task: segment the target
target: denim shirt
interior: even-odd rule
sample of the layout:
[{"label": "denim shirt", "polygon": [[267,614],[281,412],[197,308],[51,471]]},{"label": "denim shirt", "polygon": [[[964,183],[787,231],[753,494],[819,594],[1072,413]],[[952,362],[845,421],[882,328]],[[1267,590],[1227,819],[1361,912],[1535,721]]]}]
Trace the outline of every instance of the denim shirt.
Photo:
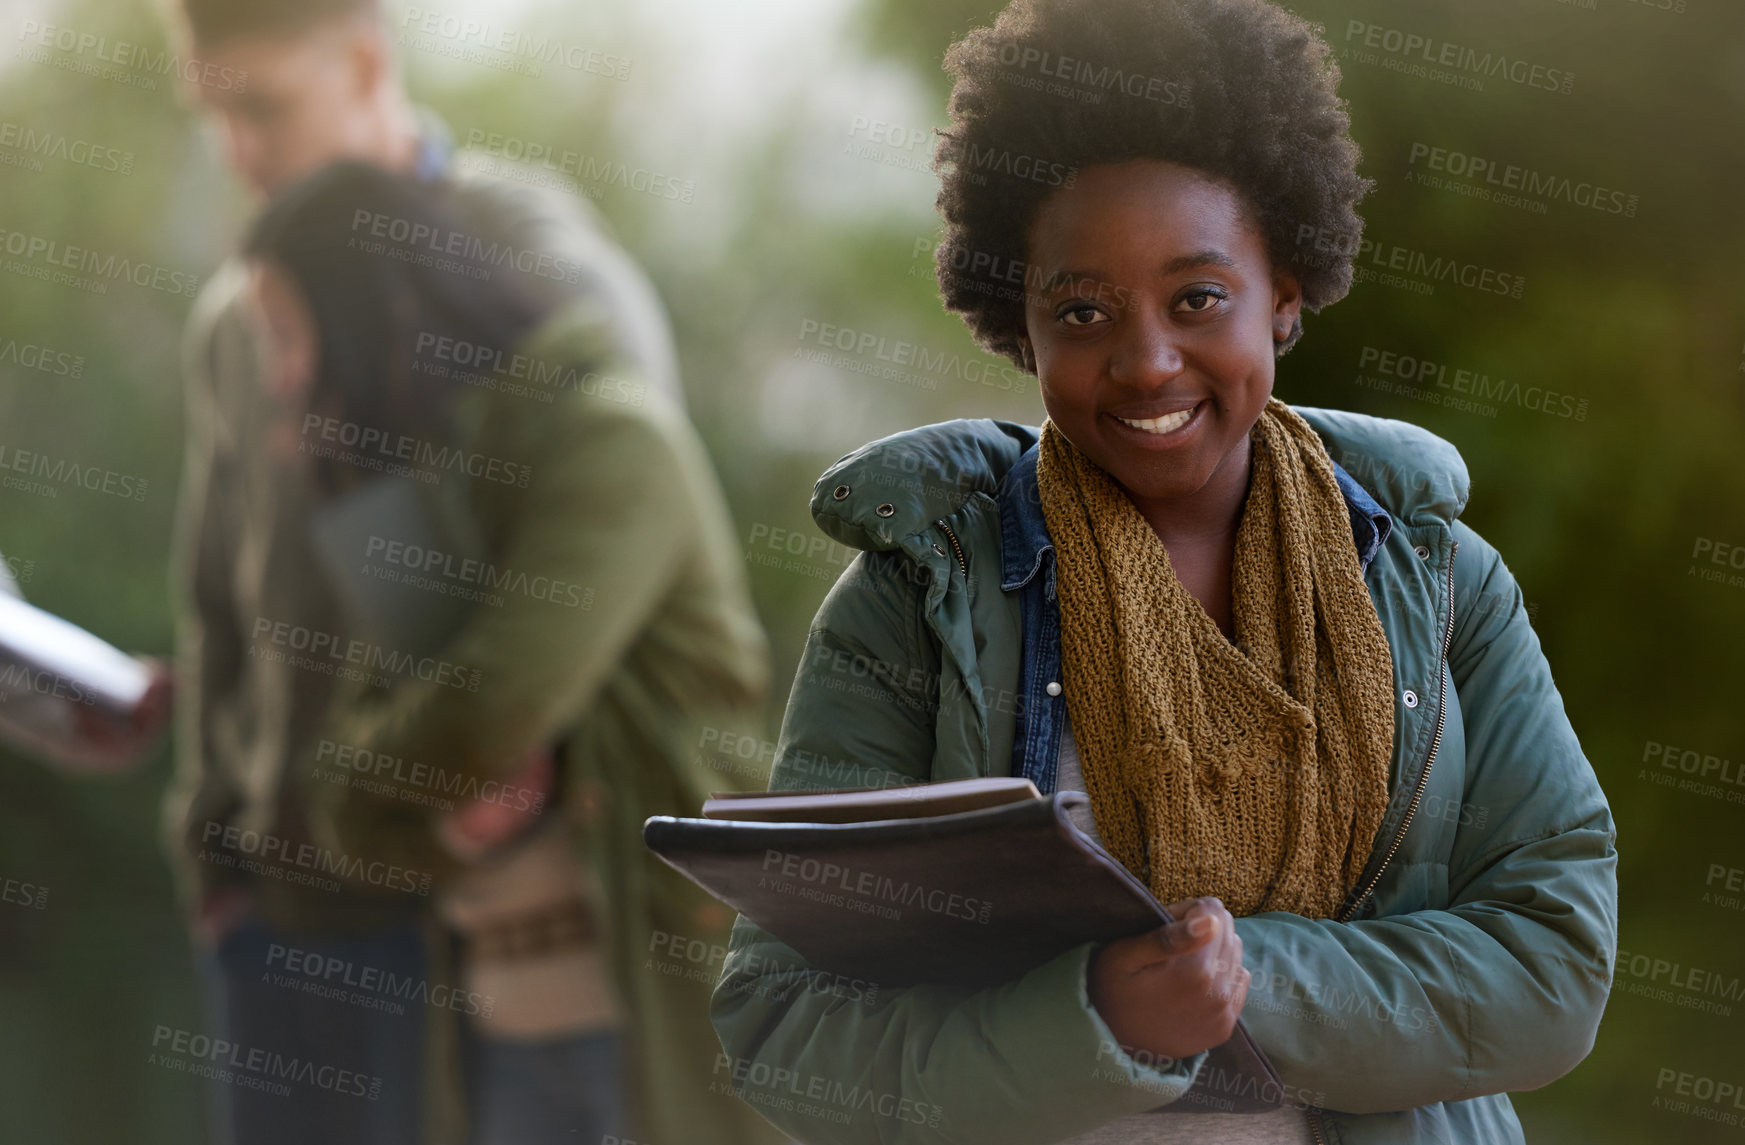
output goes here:
[{"label": "denim shirt", "polygon": [[417,179],[428,182],[442,177],[448,170],[454,154],[454,142],[452,134],[444,119],[428,109],[420,107],[414,110],[419,125],[417,153],[413,173]]},{"label": "denim shirt", "polygon": [[[1002,590],[1019,593],[1023,649],[1010,775],[1031,779],[1045,796],[1054,791],[1065,710],[1064,694],[1060,690],[1060,616],[1056,590],[1054,551],[1040,502],[1037,479],[1038,446],[1032,446],[1006,474],[998,491],[1002,541]],[[1393,528],[1392,517],[1336,462],[1332,462],[1335,476],[1346,503],[1361,569],[1365,572]]]}]

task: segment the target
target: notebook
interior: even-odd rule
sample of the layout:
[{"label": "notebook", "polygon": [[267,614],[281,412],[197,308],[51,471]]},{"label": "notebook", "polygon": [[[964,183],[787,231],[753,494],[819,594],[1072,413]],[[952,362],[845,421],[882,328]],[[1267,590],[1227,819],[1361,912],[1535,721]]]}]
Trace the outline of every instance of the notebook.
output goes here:
[{"label": "notebook", "polygon": [[[1061,792],[1045,797],[1026,779],[986,778],[893,788],[714,795],[705,805],[703,818],[653,816],[644,823],[644,843],[664,861],[825,971],[891,986],[931,983],[977,989],[1009,981],[1085,941],[1108,941],[1150,930],[1171,919],[1165,907],[1113,857],[1070,822],[1066,812],[1089,800],[1083,792]],[[1271,1064],[1240,1023],[1230,1039],[1213,1050],[1199,1077],[1218,1080],[1216,1095],[1187,1096],[1159,1109],[1180,1112],[1261,1112],[1284,1104],[1284,1088]]]}]

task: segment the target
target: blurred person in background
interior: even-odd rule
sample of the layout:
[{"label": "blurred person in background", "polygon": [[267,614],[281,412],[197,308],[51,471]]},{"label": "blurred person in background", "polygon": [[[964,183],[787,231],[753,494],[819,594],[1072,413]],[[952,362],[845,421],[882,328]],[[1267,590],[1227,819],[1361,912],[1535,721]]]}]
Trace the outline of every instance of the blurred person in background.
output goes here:
[{"label": "blurred person in background", "polygon": [[[639,840],[646,815],[693,811],[709,783],[687,770],[698,726],[750,728],[765,679],[765,645],[745,592],[719,487],[681,406],[670,334],[655,291],[588,209],[566,195],[456,171],[446,129],[408,101],[374,0],[177,0],[174,18],[192,56],[248,74],[239,90],[197,92],[237,173],[260,197],[280,196],[199,298],[187,340],[188,446],[179,516],[178,775],[165,819],[203,962],[215,1037],[372,1078],[367,1097],[300,1088],[289,1099],[239,1086],[213,1087],[220,1141],[531,1142],[624,1136],[722,1143],[768,1140],[755,1117],[707,1090],[716,1047],[706,1019],[706,985],[647,956],[663,937],[718,950],[730,915],[646,853]],[[396,239],[410,219],[463,241],[439,260]],[[368,983],[414,984],[401,1014],[374,1007]],[[348,999],[316,996],[337,982]]]}]

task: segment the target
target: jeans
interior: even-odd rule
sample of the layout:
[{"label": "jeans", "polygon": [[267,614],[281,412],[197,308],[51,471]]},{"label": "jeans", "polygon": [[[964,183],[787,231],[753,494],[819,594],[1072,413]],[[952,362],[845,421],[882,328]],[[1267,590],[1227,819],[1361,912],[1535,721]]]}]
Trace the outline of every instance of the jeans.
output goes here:
[{"label": "jeans", "polygon": [[[229,930],[200,966],[209,1015],[206,1033],[236,1047],[209,1063],[230,1076],[209,1085],[213,1145],[424,1145],[427,1008],[417,1002],[429,972],[424,929],[414,922],[356,935],[277,931],[251,916]],[[634,1139],[623,1084],[623,1036],[614,1030],[528,1041],[483,1036],[461,1015],[461,1058],[471,1122],[469,1145],[601,1145],[611,1137]],[[289,1087],[288,1095],[267,1086]]]},{"label": "jeans", "polygon": [[412,922],[363,935],[281,932],[249,917],[228,931],[200,965],[209,1013],[207,1033],[236,1047],[210,1063],[223,1071],[209,1086],[213,1145],[422,1145],[426,1008],[415,1001],[394,999],[383,982],[423,982],[427,961],[422,929]]},{"label": "jeans", "polygon": [[623,1088],[623,1036],[615,1030],[526,1041],[482,1036],[468,1025],[463,1028],[462,1055],[473,1116],[469,1145],[599,1145],[612,1139],[633,1140]]}]

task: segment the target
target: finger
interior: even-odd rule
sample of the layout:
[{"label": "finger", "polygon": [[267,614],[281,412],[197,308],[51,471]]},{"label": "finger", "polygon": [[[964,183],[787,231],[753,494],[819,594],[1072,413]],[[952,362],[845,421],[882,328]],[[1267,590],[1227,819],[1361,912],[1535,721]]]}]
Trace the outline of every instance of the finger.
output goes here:
[{"label": "finger", "polygon": [[1241,967],[1241,941],[1234,924],[1234,919],[1220,902],[1214,913],[1219,920],[1221,937],[1216,956],[1219,969],[1226,978],[1234,978],[1236,970]]},{"label": "finger", "polygon": [[1244,967],[1240,972],[1230,999],[1230,1007],[1233,1012],[1239,1015],[1245,1004],[1252,979],[1251,972]]},{"label": "finger", "polygon": [[1180,921],[1196,904],[1200,903],[1201,899],[1188,899],[1168,904],[1164,908],[1172,921]]},{"label": "finger", "polygon": [[1150,931],[1110,941],[1097,948],[1094,956],[1097,973],[1120,975],[1131,975],[1146,965],[1158,961],[1157,942]]},{"label": "finger", "polygon": [[1151,961],[1193,954],[1215,944],[1225,927],[1221,926],[1216,916],[1196,907],[1183,919],[1157,928],[1150,933],[1156,944]]}]

